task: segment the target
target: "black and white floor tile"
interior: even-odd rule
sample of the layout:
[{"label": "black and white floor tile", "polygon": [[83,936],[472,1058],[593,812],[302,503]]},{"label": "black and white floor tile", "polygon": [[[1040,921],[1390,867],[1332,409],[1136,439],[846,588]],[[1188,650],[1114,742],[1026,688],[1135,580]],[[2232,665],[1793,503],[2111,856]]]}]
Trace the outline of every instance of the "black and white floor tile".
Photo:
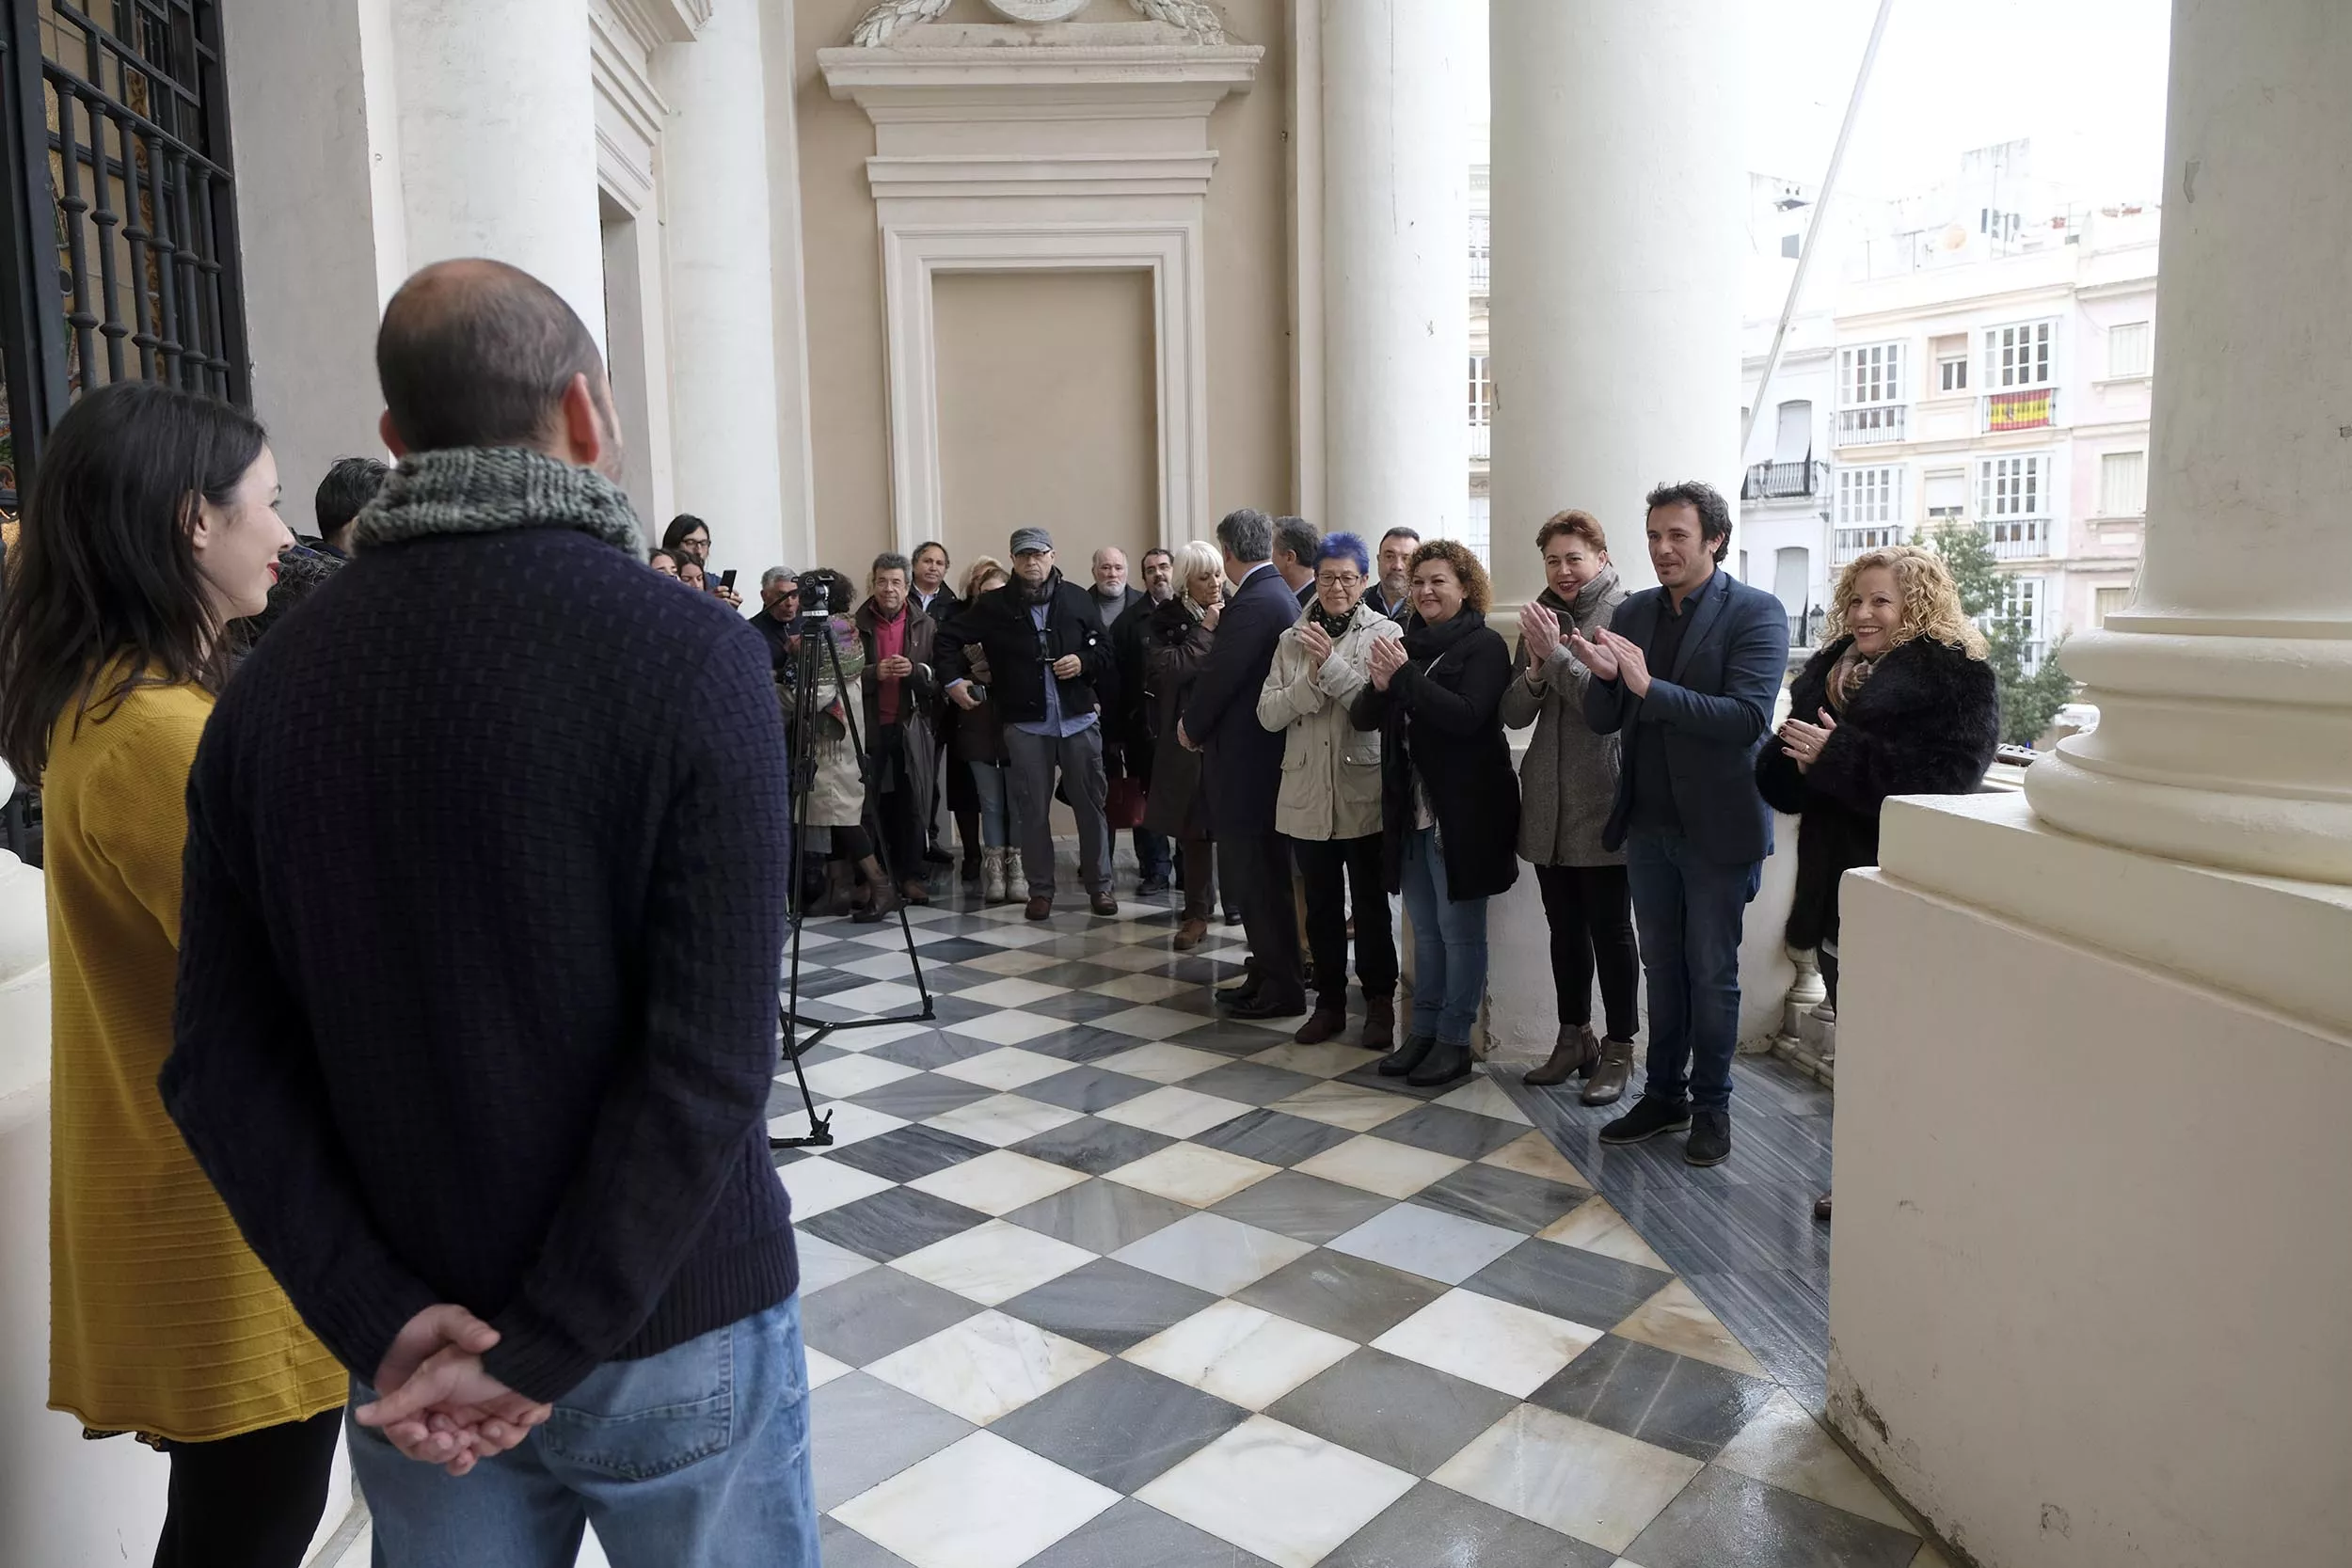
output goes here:
[{"label": "black and white floor tile", "polygon": [[[1290,1043],[1297,1020],[1248,1023],[1218,1016],[1211,987],[1239,971],[1239,930],[1216,927],[1203,950],[1175,954],[1170,908],[1125,902],[1115,919],[1068,908],[1039,925],[953,895],[910,914],[935,1019],[834,1032],[802,1056],[834,1145],[777,1155],[798,1220],[815,1409],[814,1461],[830,1568],[1461,1568],[1940,1563],[1905,1519],[1814,1422],[1800,1396],[1732,1335],[1543,1130],[1561,1119],[1486,1076],[1425,1092],[1380,1078],[1360,1048]],[[921,1007],[899,927],[823,921],[803,932],[802,1013],[842,1022]],[[771,1103],[780,1136],[807,1129],[788,1067]]]}]

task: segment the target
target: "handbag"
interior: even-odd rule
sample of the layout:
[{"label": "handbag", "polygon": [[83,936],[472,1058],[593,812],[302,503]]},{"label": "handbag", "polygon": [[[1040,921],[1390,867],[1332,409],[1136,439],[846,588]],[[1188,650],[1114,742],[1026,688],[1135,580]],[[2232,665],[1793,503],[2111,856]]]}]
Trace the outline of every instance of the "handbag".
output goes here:
[{"label": "handbag", "polygon": [[1146,791],[1141,782],[1131,776],[1123,775],[1108,782],[1104,809],[1108,826],[1114,830],[1129,830],[1142,826],[1146,808]]}]

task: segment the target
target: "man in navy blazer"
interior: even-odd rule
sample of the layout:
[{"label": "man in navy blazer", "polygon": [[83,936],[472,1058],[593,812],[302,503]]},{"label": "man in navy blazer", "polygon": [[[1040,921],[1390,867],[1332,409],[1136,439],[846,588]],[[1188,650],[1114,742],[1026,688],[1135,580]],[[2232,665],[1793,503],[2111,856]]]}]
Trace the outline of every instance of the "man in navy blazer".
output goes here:
[{"label": "man in navy blazer", "polygon": [[1753,765],[1786,675],[1789,630],[1778,598],[1741,583],[1720,567],[1730,543],[1731,517],[1723,495],[1703,483],[1658,486],[1647,498],[1647,542],[1661,586],[1629,595],[1595,641],[1572,635],[1571,651],[1590,672],[1584,714],[1596,733],[1624,733],[1618,789],[1603,843],[1625,850],[1647,984],[1650,1036],[1645,1093],[1632,1110],[1603,1127],[1601,1142],[1625,1145],[1689,1128],[1685,1160],[1695,1165],[1719,1164],[1729,1153],[1730,1072],[1740,1017],[1739,957],[1745,907],[1756,894],[1771,842],[1771,813],[1754,784]]},{"label": "man in navy blazer", "polygon": [[1234,1000],[1234,1017],[1280,1018],[1307,1011],[1299,931],[1290,895],[1290,857],[1274,821],[1287,733],[1267,731],[1258,721],[1256,706],[1281,633],[1299,620],[1299,605],[1294,592],[1272,562],[1273,523],[1264,513],[1245,508],[1228,515],[1216,528],[1228,580],[1239,585],[1223,610],[1207,662],[1197,679],[1179,725],[1180,741],[1207,751],[1202,784],[1207,793],[1209,819],[1254,958],[1251,980]]}]

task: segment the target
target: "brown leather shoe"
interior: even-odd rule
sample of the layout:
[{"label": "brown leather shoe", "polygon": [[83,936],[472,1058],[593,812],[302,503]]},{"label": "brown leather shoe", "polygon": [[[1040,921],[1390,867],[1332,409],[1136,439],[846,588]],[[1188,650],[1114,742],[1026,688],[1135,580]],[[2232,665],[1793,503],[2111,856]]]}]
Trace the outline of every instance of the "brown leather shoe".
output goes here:
[{"label": "brown leather shoe", "polygon": [[1359,1044],[1365,1049],[1387,1053],[1394,1048],[1395,1015],[1393,993],[1367,996],[1365,1023]]},{"label": "brown leather shoe", "polygon": [[1024,912],[1025,919],[1036,923],[1049,919],[1053,911],[1053,898],[1051,895],[1034,895],[1027,899]]},{"label": "brown leather shoe", "polygon": [[906,902],[914,905],[928,905],[931,900],[928,883],[924,879],[908,878],[901,884],[901,890]]},{"label": "brown leather shoe", "polygon": [[1629,1078],[1633,1044],[1631,1040],[1604,1039],[1601,1043],[1599,1062],[1579,1097],[1581,1103],[1588,1105],[1603,1105],[1615,1102],[1621,1098]]},{"label": "brown leather shoe", "polygon": [[1824,1193],[1817,1200],[1813,1208],[1814,1218],[1819,1222],[1830,1223],[1832,1219],[1832,1193]]},{"label": "brown leather shoe", "polygon": [[1185,919],[1180,925],[1172,945],[1177,952],[1188,952],[1199,946],[1205,939],[1208,927],[1205,920],[1196,919]]},{"label": "brown leather shoe", "polygon": [[1294,1042],[1303,1044],[1319,1044],[1345,1031],[1346,1013],[1343,1006],[1319,1005],[1294,1036]]},{"label": "brown leather shoe", "polygon": [[1589,1025],[1564,1025],[1560,1027],[1554,1050],[1545,1063],[1526,1073],[1523,1081],[1531,1086],[1549,1087],[1564,1084],[1572,1076],[1590,1078],[1601,1056],[1600,1043]]},{"label": "brown leather shoe", "polygon": [[1118,901],[1112,894],[1105,892],[1090,895],[1089,905],[1090,912],[1097,916],[1107,917],[1116,916],[1119,911]]}]

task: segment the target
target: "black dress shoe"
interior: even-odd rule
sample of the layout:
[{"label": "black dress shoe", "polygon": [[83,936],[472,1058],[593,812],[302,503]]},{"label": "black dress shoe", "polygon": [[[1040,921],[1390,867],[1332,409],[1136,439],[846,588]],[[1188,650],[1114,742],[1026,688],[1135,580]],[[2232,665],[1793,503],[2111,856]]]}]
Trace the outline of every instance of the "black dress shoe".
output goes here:
[{"label": "black dress shoe", "polygon": [[1170,883],[1165,876],[1154,874],[1144,878],[1138,882],[1137,893],[1144,895],[1166,894],[1170,891]]},{"label": "black dress shoe", "polygon": [[1693,1112],[1692,1132],[1687,1143],[1685,1156],[1687,1164],[1703,1167],[1720,1164],[1729,1156],[1731,1142],[1727,1111]]},{"label": "black dress shoe", "polygon": [[1440,1042],[1435,1045],[1420,1065],[1406,1075],[1406,1084],[1416,1087],[1430,1087],[1454,1082],[1468,1077],[1473,1069],[1474,1059],[1468,1042]]},{"label": "black dress shoe", "polygon": [[1270,997],[1262,991],[1230,1007],[1229,1012],[1232,1018],[1248,1020],[1287,1018],[1305,1014],[1309,1009],[1304,992],[1289,997]]},{"label": "black dress shoe", "polygon": [[1376,1064],[1380,1075],[1388,1077],[1405,1077],[1417,1069],[1436,1046],[1434,1036],[1408,1036],[1405,1041]]},{"label": "black dress shoe", "polygon": [[1691,1110],[1687,1102],[1674,1102],[1645,1093],[1629,1112],[1605,1125],[1597,1135],[1600,1143],[1621,1145],[1642,1142],[1663,1133],[1687,1130],[1692,1125]]}]

